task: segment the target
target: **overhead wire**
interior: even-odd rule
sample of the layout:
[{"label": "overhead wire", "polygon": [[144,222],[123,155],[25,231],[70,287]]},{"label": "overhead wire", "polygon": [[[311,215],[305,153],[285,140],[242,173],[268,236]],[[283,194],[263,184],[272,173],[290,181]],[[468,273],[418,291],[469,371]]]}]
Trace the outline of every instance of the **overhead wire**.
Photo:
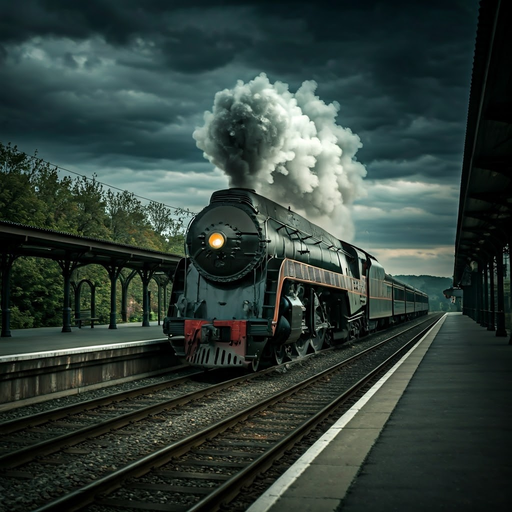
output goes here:
[{"label": "overhead wire", "polygon": [[132,192],[126,189],[123,189],[98,180],[63,167],[59,165],[54,164],[34,155],[29,155],[26,153],[22,153],[27,157],[31,159],[36,160],[48,164],[48,165],[57,169],[63,171],[70,173],[90,181],[94,181],[99,184],[106,187],[122,192],[128,192],[137,198],[162,205],[173,210],[177,210],[177,211],[186,215],[195,216],[197,213],[190,210],[186,208],[177,207],[148,198]]}]

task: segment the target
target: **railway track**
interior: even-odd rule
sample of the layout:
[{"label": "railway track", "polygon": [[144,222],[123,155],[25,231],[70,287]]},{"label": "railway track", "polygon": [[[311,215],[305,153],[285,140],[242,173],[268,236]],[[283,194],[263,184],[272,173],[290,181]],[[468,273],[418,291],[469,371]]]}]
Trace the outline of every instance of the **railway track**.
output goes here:
[{"label": "railway track", "polygon": [[[239,489],[271,465],[273,461],[332,412],[332,408],[349,399],[348,395],[340,397],[339,389],[355,391],[372,378],[366,369],[362,372],[360,362],[379,352],[388,359],[391,345],[406,332],[418,328],[413,326],[306,380],[278,389],[277,384],[283,373],[294,373],[285,367],[269,369],[257,374],[247,375],[185,394],[180,397],[147,405],[91,426],[66,434],[54,442],[50,438],[36,456],[33,446],[3,455],[0,459],[0,486],[11,478],[28,478],[45,467],[64,464],[74,456],[84,456],[99,445],[90,445],[92,436],[107,436],[99,446],[106,448],[113,443],[119,443],[111,429],[118,428],[121,437],[135,439],[138,435],[134,425],[146,422],[146,428],[155,428],[163,417],[177,420],[186,408],[191,407],[192,413],[206,407],[207,396],[216,397],[216,404],[209,405],[219,412],[219,403],[224,403],[228,413],[212,415],[208,419],[175,432],[163,425],[168,433],[162,443],[156,443],[151,450],[140,451],[133,457],[119,461],[96,474],[96,478],[78,477],[81,486],[59,486],[59,498],[42,506],[38,510],[76,510],[92,503],[92,510],[106,510],[120,506],[147,509],[154,502],[154,510],[192,510],[212,510],[235,495]],[[245,386],[254,387],[252,404],[236,408],[229,414],[230,401],[222,395],[235,393]],[[255,389],[258,382],[272,388],[264,395]],[[112,404],[118,404],[116,397],[110,397]],[[16,422],[0,426],[13,428]],[[114,497],[103,497],[114,490]],[[59,416],[57,423],[67,416]],[[90,404],[86,404],[87,410],[91,412]],[[179,412],[172,408],[180,406]]]},{"label": "railway track", "polygon": [[[222,381],[212,385],[203,378],[206,372],[200,370],[183,376],[162,382],[117,393],[77,404],[6,422],[0,424],[0,469],[13,469],[44,456],[54,453],[63,448],[68,448],[86,440],[105,434],[142,420],[153,417],[165,411],[169,411],[190,402],[258,377],[266,373],[244,375],[236,378],[226,379],[218,369],[208,372],[209,380],[218,380]],[[23,447],[9,451],[8,446],[19,446]],[[193,382],[193,377],[200,378]],[[172,397],[165,397],[170,393]]]}]

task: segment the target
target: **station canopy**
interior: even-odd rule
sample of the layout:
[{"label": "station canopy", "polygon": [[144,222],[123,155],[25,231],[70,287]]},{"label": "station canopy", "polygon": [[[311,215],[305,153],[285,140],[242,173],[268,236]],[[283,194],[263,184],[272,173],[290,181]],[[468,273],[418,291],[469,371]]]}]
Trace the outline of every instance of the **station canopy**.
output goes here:
[{"label": "station canopy", "polygon": [[509,243],[512,229],[512,2],[503,0],[483,0],[480,5],[469,105],[462,174],[458,221],[455,250],[454,285],[464,284],[465,271],[469,270],[472,262],[486,261]]},{"label": "station canopy", "polygon": [[0,221],[1,252],[14,256],[30,256],[58,261],[75,261],[81,266],[89,264],[97,264],[105,266],[117,265],[136,270],[148,270],[164,272],[171,276],[182,256],[132,246],[45,229],[4,221]]}]

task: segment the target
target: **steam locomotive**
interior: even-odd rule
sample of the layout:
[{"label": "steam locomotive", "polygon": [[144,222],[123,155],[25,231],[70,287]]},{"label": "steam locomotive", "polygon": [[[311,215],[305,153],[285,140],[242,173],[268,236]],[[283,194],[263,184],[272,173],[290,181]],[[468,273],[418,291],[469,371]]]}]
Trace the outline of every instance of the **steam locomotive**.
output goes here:
[{"label": "steam locomotive", "polygon": [[426,294],[400,282],[387,274],[375,258],[363,250],[340,240],[296,213],[248,189],[233,188],[214,192],[209,203],[192,221],[186,235],[186,257],[181,260],[175,272],[168,314],[164,320],[163,329],[178,356],[184,357],[193,365],[206,368],[219,367],[247,367],[256,370],[262,364],[303,357],[310,351],[318,351],[323,347],[353,339],[382,327],[428,313],[428,298]]}]

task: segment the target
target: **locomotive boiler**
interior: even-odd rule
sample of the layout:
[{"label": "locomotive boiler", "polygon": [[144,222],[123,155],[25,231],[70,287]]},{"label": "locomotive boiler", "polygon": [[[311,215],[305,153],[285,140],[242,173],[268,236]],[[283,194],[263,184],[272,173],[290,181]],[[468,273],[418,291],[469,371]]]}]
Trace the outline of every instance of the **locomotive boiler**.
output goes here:
[{"label": "locomotive boiler", "polygon": [[181,260],[175,272],[168,313],[163,326],[177,355],[185,358],[193,365],[204,367],[250,367],[255,370],[263,363],[276,362],[303,357],[307,352],[358,337],[380,327],[428,312],[428,297],[422,292],[404,284],[389,276],[375,258],[363,250],[341,240],[294,212],[248,189],[233,188],[213,193],[209,204],[192,220],[186,235],[186,257]]}]

